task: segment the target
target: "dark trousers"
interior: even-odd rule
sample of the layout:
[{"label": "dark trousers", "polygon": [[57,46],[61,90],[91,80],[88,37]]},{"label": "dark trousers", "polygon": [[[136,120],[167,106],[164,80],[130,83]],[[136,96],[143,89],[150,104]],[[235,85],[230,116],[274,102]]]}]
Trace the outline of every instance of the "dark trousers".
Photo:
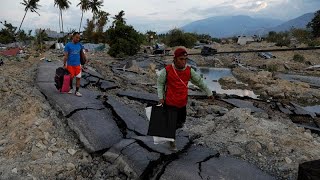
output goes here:
[{"label": "dark trousers", "polygon": [[165,105],[163,106],[169,110],[168,112],[173,111],[177,112],[176,128],[177,129],[182,128],[186,120],[186,106],[185,106],[181,108],[174,107],[174,106]]}]

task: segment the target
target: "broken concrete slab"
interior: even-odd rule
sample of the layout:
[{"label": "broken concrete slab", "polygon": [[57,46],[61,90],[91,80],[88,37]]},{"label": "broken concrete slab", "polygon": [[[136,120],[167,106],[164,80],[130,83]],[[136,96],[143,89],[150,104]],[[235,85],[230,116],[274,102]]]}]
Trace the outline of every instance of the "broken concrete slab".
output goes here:
[{"label": "broken concrete slab", "polygon": [[108,90],[118,88],[118,86],[114,83],[110,81],[102,80],[101,80],[99,84],[100,90],[104,92]]},{"label": "broken concrete slab", "polygon": [[217,151],[207,148],[195,146],[193,145],[185,154],[181,155],[182,157],[172,162],[167,166],[163,168],[163,174],[160,173],[162,172],[158,172],[157,176],[158,176],[160,180],[173,179],[183,179],[202,180],[201,176],[201,165],[200,163],[208,158],[219,156],[219,154]]},{"label": "broken concrete slab", "polygon": [[125,90],[127,91],[122,91],[117,94],[117,95],[121,97],[124,96],[128,97],[129,99],[136,100],[144,102],[155,103],[157,103],[159,100],[156,94],[145,92],[143,92],[139,91],[141,92],[130,90]]},{"label": "broken concrete slab", "polygon": [[99,83],[100,79],[96,77],[92,76],[88,76],[90,77],[85,78],[86,80],[93,84],[95,84]]},{"label": "broken concrete slab", "polygon": [[68,124],[72,130],[74,130],[79,137],[80,141],[84,144],[85,149],[90,152],[96,152],[102,150],[107,149],[111,147],[122,140],[123,136],[116,124],[111,112],[105,109],[99,110],[87,109],[89,110],[84,110],[76,111],[72,116],[68,118]]},{"label": "broken concrete slab", "polygon": [[289,114],[290,115],[294,113],[289,109],[285,108],[282,103],[278,102],[276,104],[279,109],[282,113]]},{"label": "broken concrete slab", "polygon": [[[154,141],[152,136],[136,136],[131,138],[136,139],[134,140],[140,141],[151,149],[162,154],[168,155],[173,153],[172,149],[171,151],[169,143],[159,144],[154,144]],[[176,140],[176,145],[178,150],[176,151],[180,151],[184,149],[187,145],[190,142],[189,137],[186,132],[182,131],[183,130],[179,130],[177,131]]]},{"label": "broken concrete slab", "polygon": [[222,101],[226,102],[236,107],[241,108],[247,108],[251,109],[252,112],[263,112],[265,111],[261,109],[254,106],[252,102],[236,99],[222,99]]},{"label": "broken concrete slab", "polygon": [[140,146],[135,140],[131,139],[124,139],[115,145],[106,152],[103,156],[104,157],[106,161],[110,162],[112,164],[117,164],[118,168],[118,169],[122,169],[119,171],[125,171],[125,173],[129,179],[139,179],[139,178],[144,172],[152,161],[155,161],[160,158],[160,154],[148,150]]},{"label": "broken concrete slab", "polygon": [[188,96],[192,97],[196,99],[207,99],[208,97],[205,93],[201,91],[197,91],[191,90],[189,88],[188,92]]},{"label": "broken concrete slab", "polygon": [[160,178],[160,180],[171,179],[190,179],[194,180],[213,179],[240,179],[238,180],[246,179],[250,180],[257,179],[263,179],[267,180],[272,179],[276,179],[271,176],[263,172],[256,167],[244,161],[236,159],[229,157],[219,157],[219,153],[216,151],[208,148],[202,147],[192,146],[186,153],[184,156],[179,159],[174,161],[166,167],[163,173]]},{"label": "broken concrete slab", "polygon": [[303,127],[303,128],[311,130],[311,132],[320,134],[320,128],[310,126],[301,124],[295,124],[299,127]]},{"label": "broken concrete slab", "polygon": [[320,79],[319,77],[311,76],[305,76],[293,74],[283,74],[279,73],[278,75],[277,73],[275,77],[286,80],[294,82],[304,82],[310,84],[312,86],[316,87],[320,87]]},{"label": "broken concrete slab", "polygon": [[202,163],[202,170],[200,174],[203,179],[223,179],[244,180],[242,179],[251,180],[275,180],[276,178],[262,171],[255,166],[245,161],[231,157],[221,157],[217,158],[212,158]]},{"label": "broken concrete slab", "polygon": [[125,122],[126,125],[128,129],[133,131],[141,135],[146,135],[148,130],[148,122],[146,118],[143,118],[136,112],[131,108],[128,106],[120,102],[113,97],[112,96],[108,96],[106,102],[120,119]]},{"label": "broken concrete slab", "polygon": [[44,94],[51,104],[55,105],[62,113],[65,116],[69,115],[71,112],[77,109],[83,109],[87,108],[96,109],[100,109],[105,108],[103,104],[100,100],[97,100],[97,98],[100,94],[94,91],[89,90],[85,89],[80,89],[80,93],[81,92],[83,96],[82,97],[78,97],[73,94],[69,94],[65,93],[63,94],[58,91],[55,86],[54,83],[43,83],[39,82],[38,85],[40,89],[40,91]]},{"label": "broken concrete slab", "polygon": [[62,66],[62,64],[61,63],[59,67],[59,62],[53,62],[49,63],[43,62],[44,63],[39,63],[39,65],[37,73],[36,81],[39,82],[54,82],[55,72],[57,68]]},{"label": "broken concrete slab", "polygon": [[81,79],[80,82],[80,86],[83,88],[87,87],[90,83],[89,81],[85,79]]},{"label": "broken concrete slab", "polygon": [[84,72],[90,75],[91,76],[95,77],[99,79],[103,79],[102,75],[98,73],[95,69],[89,66],[86,66],[86,69],[82,72]]},{"label": "broken concrete slab", "polygon": [[316,117],[316,113],[308,111],[301,106],[295,103],[291,102],[289,103],[294,106],[295,110],[294,111],[295,114],[300,115],[304,115],[311,116],[312,118]]},{"label": "broken concrete slab", "polygon": [[317,116],[320,116],[320,105],[317,105],[313,106],[309,106],[303,107],[304,110],[315,113]]}]

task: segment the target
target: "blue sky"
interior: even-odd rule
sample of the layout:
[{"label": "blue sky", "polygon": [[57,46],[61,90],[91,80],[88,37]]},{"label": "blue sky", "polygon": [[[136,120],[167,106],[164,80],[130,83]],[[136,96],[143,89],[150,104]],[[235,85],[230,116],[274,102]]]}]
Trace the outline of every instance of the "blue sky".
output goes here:
[{"label": "blue sky", "polygon": [[[252,17],[263,17],[284,20],[288,20],[310,12],[314,12],[320,9],[320,0],[116,0],[104,0],[104,5],[101,10],[108,12],[113,16],[123,9],[125,12],[125,18],[128,24],[133,25],[135,29],[144,32],[147,30],[151,30],[159,32],[169,30],[176,27],[179,27],[193,21],[215,16],[244,15],[248,15]],[[28,13],[21,29],[49,28],[53,30],[59,30],[58,15],[59,11],[53,4],[53,0],[39,0],[41,6],[39,10],[40,16],[34,13]],[[18,27],[24,15],[24,7],[19,3],[23,0],[1,0],[0,13],[0,21],[6,20]],[[76,6],[80,0],[70,0],[72,4],[68,11],[63,12],[65,31],[72,29],[78,29],[81,15],[80,8]],[[91,18],[92,14],[88,11],[83,18]],[[85,19],[82,24],[85,26]]]}]

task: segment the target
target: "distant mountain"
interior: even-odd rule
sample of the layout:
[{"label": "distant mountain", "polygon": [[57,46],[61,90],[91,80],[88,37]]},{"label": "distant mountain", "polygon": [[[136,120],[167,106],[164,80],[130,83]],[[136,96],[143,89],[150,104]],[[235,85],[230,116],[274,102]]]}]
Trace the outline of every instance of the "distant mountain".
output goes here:
[{"label": "distant mountain", "polygon": [[180,28],[186,32],[195,32],[199,34],[208,34],[213,37],[217,37],[219,38],[223,37],[227,37],[243,35],[248,35],[248,32],[252,32],[256,31],[257,35],[263,28],[269,28],[274,27],[283,23],[283,21],[274,19],[260,18],[254,18],[247,16],[240,15],[238,16],[218,16],[196,21],[188,24]]},{"label": "distant mountain", "polygon": [[212,17],[205,19],[192,22],[180,28],[186,32],[195,32],[201,34],[208,34],[214,37],[220,38],[223,37],[229,37],[243,35],[255,35],[253,34],[259,35],[267,33],[270,31],[276,31],[276,32],[289,30],[293,27],[298,28],[305,28],[308,23],[313,19],[315,13],[308,13],[301,16],[291,20],[285,22],[280,20],[275,19],[261,18],[254,18],[247,16],[240,15],[238,16],[222,16]]},{"label": "distant mountain", "polygon": [[308,13],[288,21],[277,26],[273,28],[269,29],[269,31],[277,31],[275,32],[283,31],[287,31],[291,29],[292,27],[302,29],[306,28],[307,24],[314,18],[315,14],[316,13]]}]

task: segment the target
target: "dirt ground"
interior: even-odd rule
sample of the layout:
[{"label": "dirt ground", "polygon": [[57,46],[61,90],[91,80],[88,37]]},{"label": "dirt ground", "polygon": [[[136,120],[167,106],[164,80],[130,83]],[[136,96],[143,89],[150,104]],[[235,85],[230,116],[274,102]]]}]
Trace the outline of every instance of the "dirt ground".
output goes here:
[{"label": "dirt ground", "polygon": [[[88,154],[79,142],[75,135],[66,124],[66,119],[49,104],[37,87],[35,82],[37,67],[41,57],[45,57],[53,61],[61,59],[58,54],[51,51],[34,58],[35,52],[30,52],[31,56],[27,59],[19,61],[4,58],[4,65],[0,66],[0,165],[0,179],[86,179],[97,178],[98,172],[109,165],[103,161],[100,155]],[[297,126],[291,121],[290,117],[279,113],[272,113],[266,104],[267,113],[251,113],[249,109],[234,108],[221,101],[214,101],[190,99],[188,106],[188,117],[184,129],[196,138],[195,143],[216,149],[223,155],[230,155],[250,162],[280,179],[293,179],[297,178],[298,165],[303,162],[320,159],[320,139],[318,135]],[[320,104],[320,91],[305,84],[293,83],[275,78],[274,73],[279,72],[292,72],[320,77],[319,71],[305,71],[304,69],[312,65],[320,64],[320,50],[314,51],[284,52],[274,52],[276,59],[263,59],[255,53],[242,54],[238,56],[241,63],[248,67],[259,70],[248,70],[248,68],[236,68],[232,71],[235,77],[249,84],[249,88],[264,97],[272,97],[282,102],[310,98],[309,104]],[[156,93],[154,86],[156,77],[153,65],[148,69],[132,69],[139,73],[131,79],[124,76],[115,75],[111,70],[111,65],[115,64],[122,60],[116,60],[101,52],[89,54],[90,65],[99,71],[105,79],[115,81],[122,88],[127,88],[127,83],[135,80],[136,84],[133,89]],[[233,67],[234,55],[229,54],[211,57],[191,56],[200,66]],[[217,45],[218,51],[241,50],[250,49],[275,48],[273,44],[264,43],[260,44],[253,43],[243,47],[236,45]],[[136,110],[143,114],[142,104],[126,99],[126,104],[130,104]],[[297,52],[305,57],[305,62],[297,62],[293,60],[293,56]],[[172,57],[166,57],[168,63]],[[201,50],[190,50],[195,53]],[[312,95],[307,97],[306,92]]]}]

